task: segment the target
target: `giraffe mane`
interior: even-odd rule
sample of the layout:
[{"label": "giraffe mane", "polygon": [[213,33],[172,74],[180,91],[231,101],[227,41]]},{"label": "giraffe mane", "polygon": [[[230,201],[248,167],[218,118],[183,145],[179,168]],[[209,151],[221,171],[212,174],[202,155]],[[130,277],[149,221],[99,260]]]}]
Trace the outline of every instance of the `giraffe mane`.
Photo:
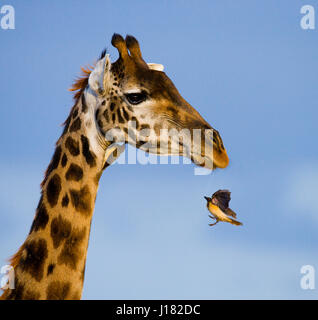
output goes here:
[{"label": "giraffe mane", "polygon": [[10,265],[14,268],[18,265],[20,259],[23,251],[25,247],[24,243],[18,250],[15,254],[10,257],[9,260]]},{"label": "giraffe mane", "polygon": [[88,84],[88,80],[91,73],[94,67],[95,66],[88,66],[84,67],[81,67],[81,71],[82,71],[81,75],[78,78],[77,77],[69,90],[70,91],[74,92],[74,100],[77,102],[83,92]]},{"label": "giraffe mane", "polygon": [[[91,73],[95,67],[96,63],[96,62],[92,65],[93,66],[89,65],[85,67],[81,67],[82,74],[81,72],[81,74],[78,78],[77,77],[69,90],[70,91],[74,92],[74,100],[77,102],[83,92],[88,84],[88,80]],[[103,59],[105,56],[107,52],[106,47],[101,53],[101,54],[98,60]]]}]

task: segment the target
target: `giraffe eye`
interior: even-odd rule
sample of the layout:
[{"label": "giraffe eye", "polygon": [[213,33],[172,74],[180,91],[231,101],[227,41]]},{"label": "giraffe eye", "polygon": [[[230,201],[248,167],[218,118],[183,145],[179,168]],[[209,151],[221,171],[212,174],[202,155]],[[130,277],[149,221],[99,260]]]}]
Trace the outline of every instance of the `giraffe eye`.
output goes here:
[{"label": "giraffe eye", "polygon": [[125,94],[126,97],[129,103],[135,105],[139,104],[147,99],[147,94],[144,92],[141,92],[137,93],[133,93]]}]

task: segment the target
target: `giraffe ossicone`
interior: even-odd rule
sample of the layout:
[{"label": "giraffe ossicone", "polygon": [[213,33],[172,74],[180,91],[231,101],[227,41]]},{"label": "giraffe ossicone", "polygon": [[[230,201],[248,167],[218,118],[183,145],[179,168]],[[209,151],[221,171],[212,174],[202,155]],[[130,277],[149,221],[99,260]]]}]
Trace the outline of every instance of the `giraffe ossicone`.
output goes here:
[{"label": "giraffe ossicone", "polygon": [[82,294],[87,250],[91,223],[99,181],[103,172],[123,151],[127,143],[151,153],[170,155],[184,155],[200,166],[208,169],[223,168],[227,167],[229,160],[220,135],[180,94],[172,82],[163,71],[163,66],[158,64],[148,64],[143,60],[138,41],[132,36],[123,37],[115,33],[111,41],[119,53],[119,59],[112,63],[108,55],[104,51],[93,70],[83,69],[83,77],[78,79],[73,86],[75,102],[65,123],[64,129],[56,144],[54,155],[46,171],[41,187],[41,196],[30,231],[24,243],[10,261],[15,273],[15,289],[6,289],[0,299],[80,299]]},{"label": "giraffe ossicone", "polygon": [[164,66],[162,64],[154,63],[147,63],[148,67],[153,70],[162,71],[164,71]]}]

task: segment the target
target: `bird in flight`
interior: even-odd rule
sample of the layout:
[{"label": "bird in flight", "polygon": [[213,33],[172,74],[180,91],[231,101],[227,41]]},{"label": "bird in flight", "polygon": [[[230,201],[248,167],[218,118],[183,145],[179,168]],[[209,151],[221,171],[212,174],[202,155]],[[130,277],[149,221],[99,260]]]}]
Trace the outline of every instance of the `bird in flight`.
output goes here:
[{"label": "bird in flight", "polygon": [[204,197],[207,201],[207,207],[210,212],[213,215],[209,215],[210,218],[217,221],[214,223],[208,225],[212,226],[216,224],[220,221],[228,222],[235,225],[242,225],[242,223],[233,219],[236,219],[236,213],[229,208],[229,203],[231,199],[231,195],[230,197],[231,192],[228,190],[218,190],[213,194],[211,198],[209,197]]}]

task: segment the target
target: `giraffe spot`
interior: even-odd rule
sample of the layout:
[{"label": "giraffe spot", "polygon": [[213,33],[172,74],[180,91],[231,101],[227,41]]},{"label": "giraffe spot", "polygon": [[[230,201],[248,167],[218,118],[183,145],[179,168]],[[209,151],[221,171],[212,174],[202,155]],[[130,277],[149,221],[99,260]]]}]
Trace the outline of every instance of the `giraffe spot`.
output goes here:
[{"label": "giraffe spot", "polygon": [[138,141],[136,141],[136,146],[135,144],[136,148],[140,148],[142,146],[144,146],[142,145],[146,143],[146,141],[140,140]]},{"label": "giraffe spot", "polygon": [[76,210],[77,211],[85,215],[90,215],[92,209],[91,208],[92,197],[88,187],[86,184],[84,187],[79,190],[70,189],[70,193],[71,201],[73,205]]},{"label": "giraffe spot", "polygon": [[43,278],[44,264],[46,259],[48,255],[48,252],[46,240],[39,238],[41,239],[36,239],[26,243],[25,248],[25,254],[21,256],[20,260],[19,265],[24,272],[28,272],[31,276],[39,282]]},{"label": "giraffe spot", "polygon": [[62,134],[62,136],[67,133],[68,130],[70,125],[71,120],[71,116],[70,114],[64,123],[64,128]]},{"label": "giraffe spot", "polygon": [[71,230],[71,224],[68,220],[63,219],[60,214],[58,217],[53,219],[51,223],[51,236],[53,241],[53,245],[55,249],[58,248],[63,241],[70,236]]},{"label": "giraffe spot", "polygon": [[46,294],[47,292],[47,300],[65,300],[67,297],[70,291],[71,286],[70,282],[54,281],[52,281],[47,287]]},{"label": "giraffe spot", "polygon": [[85,96],[86,95],[82,94],[82,100],[81,98],[82,104],[82,112],[85,113],[87,112],[88,108],[86,102]]},{"label": "giraffe spot", "polygon": [[66,240],[60,254],[58,258],[58,263],[64,264],[71,268],[71,269],[76,270],[78,261],[83,257],[84,253],[84,248],[82,248],[82,243],[85,237],[86,233],[86,227],[85,227],[81,230],[79,230],[75,228],[74,227],[70,235]]},{"label": "giraffe spot", "polygon": [[66,140],[65,143],[65,147],[67,148],[71,155],[75,156],[79,155],[80,152],[79,145],[78,141],[74,140],[73,138],[69,136]]},{"label": "giraffe spot", "polygon": [[44,180],[43,181],[41,185],[42,187],[45,184],[48,178],[48,177],[52,171],[58,167],[62,151],[60,146],[56,147],[54,154],[50,163],[46,171]]},{"label": "giraffe spot", "polygon": [[118,156],[118,149],[117,148],[112,152],[114,153],[112,153],[114,158],[117,158]]},{"label": "giraffe spot", "polygon": [[122,108],[124,119],[125,117],[126,121],[129,121],[129,115],[125,108]]},{"label": "giraffe spot", "polygon": [[[100,108],[98,108],[95,112],[95,119],[97,119],[100,111]],[[104,99],[104,101],[105,101],[105,100]],[[103,106],[103,103],[102,104]]]},{"label": "giraffe spot", "polygon": [[88,163],[90,167],[92,167],[96,166],[96,159],[95,161],[96,155],[92,152],[90,151],[89,146],[89,140],[83,135],[81,135],[82,148],[82,152],[85,158],[87,163]]},{"label": "giraffe spot", "polygon": [[110,109],[112,113],[113,112],[115,108],[115,103],[111,103],[110,105]]},{"label": "giraffe spot", "polygon": [[67,207],[69,202],[69,198],[67,194],[65,194],[62,200],[62,207]]},{"label": "giraffe spot", "polygon": [[53,273],[55,266],[55,264],[52,264],[52,263],[48,265],[47,272],[47,276]]},{"label": "giraffe spot", "polygon": [[37,231],[40,229],[44,229],[46,226],[48,222],[49,218],[46,208],[43,202],[43,196],[41,196],[37,210],[37,212],[34,220],[33,221],[30,232],[31,234],[33,231]]},{"label": "giraffe spot", "polygon": [[61,163],[62,167],[65,167],[67,163],[67,159],[68,161],[66,154],[64,153],[62,157]]},{"label": "giraffe spot", "polygon": [[118,119],[119,123],[125,123],[125,121],[121,114],[119,107],[117,110]]},{"label": "giraffe spot", "polygon": [[115,123],[116,121],[116,115],[114,112],[112,115],[112,122]]},{"label": "giraffe spot", "polygon": [[131,121],[135,123],[136,127],[137,130],[139,127],[139,123],[136,117],[132,117]]},{"label": "giraffe spot", "polygon": [[142,124],[140,127],[139,132],[140,136],[144,138],[149,137],[151,134],[150,126],[146,124]]},{"label": "giraffe spot", "polygon": [[54,153],[53,157],[48,169],[49,169],[49,170],[48,174],[49,173],[55,169],[56,169],[59,163],[61,154],[61,146],[57,146]]},{"label": "giraffe spot", "polygon": [[74,120],[70,127],[70,132],[74,132],[78,131],[81,127],[81,121],[79,117],[77,118],[75,119],[77,120]]},{"label": "giraffe spot", "polygon": [[161,153],[159,152],[163,151],[163,147],[161,150],[161,144],[160,140],[157,140],[157,152]]},{"label": "giraffe spot", "polygon": [[133,110],[132,106],[131,106],[128,104],[124,105],[127,107],[129,111],[133,112]]},{"label": "giraffe spot", "polygon": [[79,181],[81,180],[83,176],[83,172],[82,168],[77,165],[72,163],[66,173],[65,176],[67,180],[75,181]]},{"label": "giraffe spot", "polygon": [[107,123],[109,122],[108,110],[106,108],[103,114],[105,118]]},{"label": "giraffe spot", "polygon": [[101,104],[101,105],[105,105],[106,101],[104,99]]},{"label": "giraffe spot", "polygon": [[75,109],[72,114],[72,118],[75,119],[77,117],[78,113],[78,108],[75,108]]},{"label": "giraffe spot", "polygon": [[103,124],[102,120],[98,120],[98,126],[101,128],[103,128]]},{"label": "giraffe spot", "polygon": [[147,124],[143,124],[140,126],[140,130],[146,129],[150,129],[150,126]]},{"label": "giraffe spot", "polygon": [[59,196],[61,189],[61,179],[58,174],[54,174],[54,175],[50,180],[47,186],[46,195],[47,195],[47,199],[51,207],[53,207],[57,204]]}]

